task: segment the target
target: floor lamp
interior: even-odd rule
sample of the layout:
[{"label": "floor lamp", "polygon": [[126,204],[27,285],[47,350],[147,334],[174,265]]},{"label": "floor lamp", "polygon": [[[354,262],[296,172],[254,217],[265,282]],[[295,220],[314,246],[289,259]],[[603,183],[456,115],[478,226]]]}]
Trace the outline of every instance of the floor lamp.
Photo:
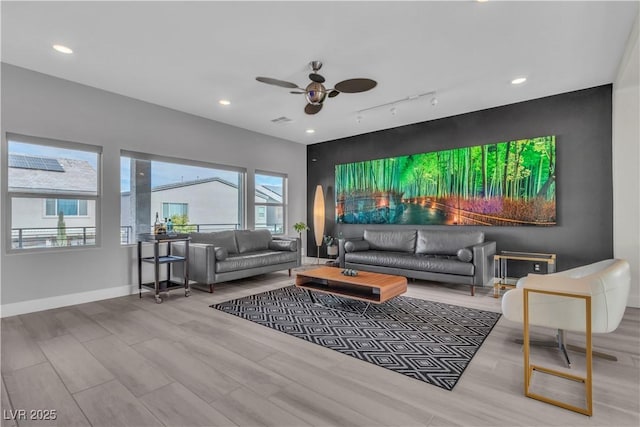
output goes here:
[{"label": "floor lamp", "polygon": [[323,190],[321,185],[317,185],[315,192],[313,211],[313,217],[314,235],[317,247],[317,262],[319,265],[319,259],[320,247],[322,243],[324,234],[325,218],[325,210],[324,197]]}]

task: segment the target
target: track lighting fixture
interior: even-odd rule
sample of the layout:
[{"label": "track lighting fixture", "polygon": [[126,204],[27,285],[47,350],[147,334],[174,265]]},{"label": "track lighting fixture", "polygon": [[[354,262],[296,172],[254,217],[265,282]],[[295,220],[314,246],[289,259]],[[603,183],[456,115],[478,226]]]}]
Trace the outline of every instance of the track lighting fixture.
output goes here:
[{"label": "track lighting fixture", "polygon": [[396,105],[403,102],[413,101],[426,96],[431,96],[431,105],[435,107],[438,103],[438,100],[436,96],[436,91],[432,91],[413,95],[397,100],[378,105],[360,110],[356,112],[356,122],[361,123],[364,117],[363,113],[385,107],[391,107],[389,110],[390,114],[395,116],[398,112]]}]

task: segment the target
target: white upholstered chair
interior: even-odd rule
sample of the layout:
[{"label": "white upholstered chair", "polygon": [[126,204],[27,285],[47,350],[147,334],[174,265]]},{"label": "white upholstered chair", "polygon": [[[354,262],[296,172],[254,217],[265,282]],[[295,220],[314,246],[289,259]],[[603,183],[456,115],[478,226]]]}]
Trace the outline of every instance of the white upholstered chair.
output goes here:
[{"label": "white upholstered chair", "polygon": [[[519,280],[516,288],[505,293],[502,300],[502,310],[505,317],[510,321],[523,322],[523,289],[528,283],[538,289],[543,288],[556,291],[569,291],[573,288],[590,289],[592,304],[592,333],[609,333],[617,328],[625,312],[630,286],[630,268],[628,262],[620,259],[610,259],[560,272],[546,275],[531,274]],[[532,345],[558,346],[570,367],[570,361],[566,349],[580,351],[580,348],[566,345],[564,331],[585,332],[585,309],[584,302],[578,299],[534,293],[529,295],[529,324],[558,330],[557,340],[550,343],[530,341]],[[616,360],[613,356],[593,351],[593,356]]]}]

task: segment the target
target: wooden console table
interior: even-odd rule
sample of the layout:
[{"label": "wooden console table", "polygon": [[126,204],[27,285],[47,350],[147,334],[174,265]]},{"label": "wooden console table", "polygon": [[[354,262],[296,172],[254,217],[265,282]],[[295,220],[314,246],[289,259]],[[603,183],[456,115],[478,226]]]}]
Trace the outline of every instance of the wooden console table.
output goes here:
[{"label": "wooden console table", "polygon": [[[185,291],[185,297],[189,296],[191,292],[189,284],[188,273],[189,244],[190,238],[188,234],[176,234],[172,235],[164,234],[143,234],[138,241],[138,269],[139,297],[142,298],[142,287],[144,286],[155,290],[155,295],[156,303],[162,303],[161,293],[168,294],[169,290],[184,287]],[[184,268],[183,283],[176,282],[171,280],[171,263],[184,262]],[[142,283],[142,262],[150,263],[154,265],[154,282]],[[171,246],[172,242],[185,242],[185,256],[176,256],[171,253]],[[146,242],[153,243],[154,255],[147,257],[142,257],[142,244]],[[166,280],[160,281],[160,265],[166,265]],[[160,255],[160,243],[166,243],[166,255]]]}]

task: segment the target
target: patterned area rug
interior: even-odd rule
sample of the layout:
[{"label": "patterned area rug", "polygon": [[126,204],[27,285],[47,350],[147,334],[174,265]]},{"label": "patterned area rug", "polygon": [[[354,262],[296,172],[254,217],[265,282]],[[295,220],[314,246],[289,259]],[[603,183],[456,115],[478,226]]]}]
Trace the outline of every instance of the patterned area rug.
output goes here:
[{"label": "patterned area rug", "polygon": [[323,306],[313,304],[307,291],[291,286],[213,305],[212,307],[305,340],[448,390],[452,390],[475,354],[500,317],[500,313],[479,310],[407,297],[398,297],[379,305],[372,304],[363,315],[357,313],[364,311],[365,303],[320,293],[313,293]]}]

